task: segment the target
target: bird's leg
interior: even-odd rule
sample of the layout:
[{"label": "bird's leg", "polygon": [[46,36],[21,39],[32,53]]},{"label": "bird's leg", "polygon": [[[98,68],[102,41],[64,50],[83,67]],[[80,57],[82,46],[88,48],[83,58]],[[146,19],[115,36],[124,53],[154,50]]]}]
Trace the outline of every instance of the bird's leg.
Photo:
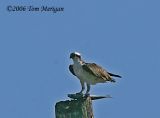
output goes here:
[{"label": "bird's leg", "polygon": [[90,86],[90,84],[87,84],[87,90],[85,95],[88,96],[89,96]]},{"label": "bird's leg", "polygon": [[83,94],[83,92],[85,88],[84,81],[81,81],[80,79],[81,87],[82,87],[80,92],[76,93],[77,94]]}]

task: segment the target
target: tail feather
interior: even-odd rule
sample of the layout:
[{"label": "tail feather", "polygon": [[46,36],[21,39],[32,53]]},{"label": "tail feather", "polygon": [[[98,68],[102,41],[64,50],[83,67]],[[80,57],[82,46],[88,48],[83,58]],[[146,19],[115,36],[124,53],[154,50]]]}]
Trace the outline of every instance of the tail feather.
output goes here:
[{"label": "tail feather", "polygon": [[112,78],[110,81],[112,82],[116,82],[115,79]]},{"label": "tail feather", "polygon": [[108,72],[109,75],[112,76],[122,78],[120,77],[122,76],[118,75],[111,73]]}]

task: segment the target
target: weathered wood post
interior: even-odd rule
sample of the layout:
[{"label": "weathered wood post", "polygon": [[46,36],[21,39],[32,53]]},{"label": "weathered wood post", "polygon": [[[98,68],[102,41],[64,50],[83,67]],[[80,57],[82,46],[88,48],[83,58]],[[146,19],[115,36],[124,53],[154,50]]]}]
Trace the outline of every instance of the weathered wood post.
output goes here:
[{"label": "weathered wood post", "polygon": [[109,96],[92,96],[82,97],[78,97],[72,94],[71,94],[67,96],[73,99],[71,100],[61,101],[56,103],[55,108],[55,112],[56,118],[94,118],[92,106],[92,100],[100,99],[102,98],[111,97]]}]

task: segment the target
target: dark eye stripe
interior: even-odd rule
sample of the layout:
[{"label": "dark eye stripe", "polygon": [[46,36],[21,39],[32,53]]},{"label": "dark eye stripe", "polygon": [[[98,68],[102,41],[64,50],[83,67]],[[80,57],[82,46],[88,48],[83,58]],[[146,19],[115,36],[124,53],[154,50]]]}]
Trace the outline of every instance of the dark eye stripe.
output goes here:
[{"label": "dark eye stripe", "polygon": [[81,56],[79,55],[75,55],[76,57],[81,58]]}]

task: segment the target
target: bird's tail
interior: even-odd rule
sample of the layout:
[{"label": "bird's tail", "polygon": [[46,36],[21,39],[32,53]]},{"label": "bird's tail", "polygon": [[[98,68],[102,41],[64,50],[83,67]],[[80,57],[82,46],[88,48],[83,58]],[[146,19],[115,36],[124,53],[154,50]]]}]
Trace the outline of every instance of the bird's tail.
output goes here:
[{"label": "bird's tail", "polygon": [[121,78],[121,76],[119,75],[113,74],[108,72],[109,75],[112,76]]},{"label": "bird's tail", "polygon": [[115,79],[112,78],[110,81],[112,82],[116,82]]}]

